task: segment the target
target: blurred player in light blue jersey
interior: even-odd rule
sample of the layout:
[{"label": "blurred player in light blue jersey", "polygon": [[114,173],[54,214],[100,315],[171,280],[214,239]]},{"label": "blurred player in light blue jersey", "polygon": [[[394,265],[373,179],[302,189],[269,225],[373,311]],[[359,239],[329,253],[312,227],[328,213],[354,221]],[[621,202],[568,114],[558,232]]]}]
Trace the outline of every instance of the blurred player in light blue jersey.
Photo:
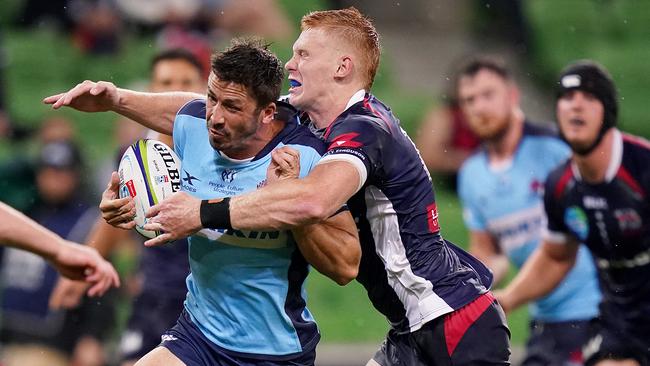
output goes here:
[{"label": "blurred player in light blue jersey", "polygon": [[[519,106],[519,92],[507,69],[500,60],[484,57],[478,57],[470,60],[461,67],[457,83],[457,92],[461,107],[472,129],[482,140],[484,146],[461,166],[458,189],[464,210],[465,225],[470,229],[470,252],[490,267],[497,282],[504,278],[512,261],[519,269],[539,244],[546,220],[542,201],[544,182],[550,171],[569,157],[570,149],[553,131],[531,124],[525,117]],[[599,292],[595,270],[587,249],[583,247],[580,251],[575,268],[555,291],[530,305],[531,324],[524,365],[556,365],[582,363],[581,348],[587,340],[589,322],[598,315]]]},{"label": "blurred player in light blue jersey", "polygon": [[[191,274],[187,278],[188,293],[184,309],[176,325],[163,335],[161,345],[140,359],[136,365],[313,365],[320,334],[307,305],[303,286],[310,264],[340,284],[350,282],[357,274],[360,257],[360,246],[352,215],[344,208],[322,222],[286,230],[206,230],[191,232],[189,252]],[[188,93],[157,94],[141,93],[120,89],[107,82],[85,82],[57,97],[70,98],[68,105],[81,110],[99,111],[107,107],[162,133],[173,134],[175,149],[182,161],[182,190],[166,202],[171,205],[190,200],[190,196],[201,199],[233,196],[284,180],[305,176],[319,160],[326,146],[305,127],[297,124],[297,111],[287,103],[278,102],[283,75],[281,62],[258,41],[234,41],[231,48],[214,56],[208,84],[207,98],[187,101]],[[134,206],[132,199],[117,199],[117,185],[113,184],[104,194],[100,207],[106,220],[116,226],[129,229],[133,227]],[[187,212],[183,219],[213,220],[223,216],[213,208],[219,206],[205,200],[192,212]],[[164,233],[157,239],[164,241],[174,229],[152,220]],[[173,122],[167,112],[171,105],[177,105]],[[157,207],[152,208],[148,215],[155,216]],[[156,242],[150,239],[145,245]]]}]

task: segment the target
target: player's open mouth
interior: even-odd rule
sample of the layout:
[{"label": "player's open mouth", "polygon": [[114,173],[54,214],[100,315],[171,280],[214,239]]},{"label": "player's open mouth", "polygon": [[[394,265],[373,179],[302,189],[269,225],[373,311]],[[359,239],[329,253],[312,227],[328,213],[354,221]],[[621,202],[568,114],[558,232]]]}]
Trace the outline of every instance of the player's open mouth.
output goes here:
[{"label": "player's open mouth", "polygon": [[298,81],[293,79],[289,79],[289,83],[290,89],[295,88],[302,86],[302,84]]},{"label": "player's open mouth", "polygon": [[569,121],[571,125],[576,126],[583,126],[585,125],[585,121],[581,119],[577,118],[573,118]]}]

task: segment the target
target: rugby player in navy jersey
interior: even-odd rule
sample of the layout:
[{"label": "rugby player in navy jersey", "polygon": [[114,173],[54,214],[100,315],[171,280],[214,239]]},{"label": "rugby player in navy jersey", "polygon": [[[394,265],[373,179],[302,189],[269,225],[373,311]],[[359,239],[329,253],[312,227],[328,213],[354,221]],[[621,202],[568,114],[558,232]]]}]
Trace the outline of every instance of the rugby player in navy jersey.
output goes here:
[{"label": "rugby player in navy jersey", "polygon": [[[291,85],[289,101],[307,114],[313,131],[322,134],[328,146],[328,152],[305,179],[284,180],[252,192],[227,199],[200,201],[181,192],[153,207],[148,214],[153,220],[148,228],[161,229],[166,233],[147,242],[153,245],[197,232],[203,228],[249,230],[288,228],[318,222],[331,216],[346,202],[357,221],[363,254],[357,278],[366,289],[374,307],[388,318],[391,328],[386,340],[368,365],[504,365],[509,363],[509,333],[503,312],[489,291],[493,276],[483,264],[442,237],[430,177],[416,149],[389,108],[369,93],[378,67],[380,53],[379,36],[371,22],[354,8],[341,10],[321,11],[308,14],[302,20],[302,33],[294,44],[292,58],[286,65]],[[181,94],[142,98],[136,104],[133,91],[117,90],[105,81],[97,84],[89,82],[43,100],[55,108],[69,106],[88,111],[110,110],[145,120],[151,113],[170,124],[176,107],[188,97]],[[118,203],[108,211],[113,219],[128,221],[133,214],[132,208]],[[314,246],[314,257],[326,260],[329,254]]]},{"label": "rugby player in navy jersey", "polygon": [[[187,365],[191,366],[226,365],[313,365],[320,334],[305,302],[303,285],[308,272],[308,263],[340,284],[348,283],[356,276],[360,257],[359,241],[352,217],[342,205],[323,222],[292,228],[293,236],[285,230],[202,230],[189,238],[190,275],[187,280],[188,293],[184,309],[175,325],[163,335],[161,345],[140,359],[136,365]],[[109,83],[84,82],[67,93],[46,100],[71,98],[69,105],[81,110],[96,111],[106,108],[116,110],[141,123],[162,133],[173,134],[175,148],[188,179],[183,181],[182,190],[190,193],[179,196],[189,201],[244,193],[266,185],[271,186],[296,177],[303,177],[315,166],[326,146],[305,127],[297,124],[295,108],[277,101],[283,77],[281,62],[264,46],[252,41],[235,41],[229,49],[213,56],[207,99],[190,93],[191,100],[179,106],[174,118],[168,119],[167,103],[149,103],[161,99],[173,104],[188,94],[173,94],[170,99],[161,94],[141,93],[120,89]],[[105,195],[100,205],[107,222],[123,228],[133,228],[132,199],[118,199],[116,188],[111,195]]]},{"label": "rugby player in navy jersey", "polygon": [[548,220],[548,230],[545,240],[510,285],[498,296],[505,309],[511,309],[542,296],[554,289],[574,265],[580,242],[585,243],[591,252],[596,266],[603,297],[600,307],[601,314],[583,351],[587,365],[648,365],[650,361],[650,243],[650,143],[644,139],[623,133],[616,128],[618,111],[617,91],[610,75],[601,65],[591,61],[577,61],[563,70],[558,82],[557,117],[561,133],[573,151],[571,159],[554,170],[546,180],[544,202]]}]

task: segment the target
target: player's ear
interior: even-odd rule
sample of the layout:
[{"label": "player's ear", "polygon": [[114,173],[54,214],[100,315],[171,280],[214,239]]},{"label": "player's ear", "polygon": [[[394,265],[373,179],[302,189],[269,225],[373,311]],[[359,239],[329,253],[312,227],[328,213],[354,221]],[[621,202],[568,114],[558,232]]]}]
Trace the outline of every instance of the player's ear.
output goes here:
[{"label": "player's ear", "polygon": [[271,101],[267,106],[262,108],[260,112],[262,123],[270,123],[274,120],[277,108],[275,103]]},{"label": "player's ear", "polygon": [[353,62],[351,56],[343,55],[339,60],[335,74],[335,78],[342,78],[346,77],[352,72],[353,68]]}]

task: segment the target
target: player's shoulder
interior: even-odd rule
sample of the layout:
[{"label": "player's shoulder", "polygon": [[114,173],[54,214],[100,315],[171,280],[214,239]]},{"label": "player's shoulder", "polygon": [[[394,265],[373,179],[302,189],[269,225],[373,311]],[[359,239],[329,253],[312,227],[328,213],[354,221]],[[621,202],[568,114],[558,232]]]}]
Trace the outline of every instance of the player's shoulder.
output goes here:
[{"label": "player's shoulder", "polygon": [[371,94],[366,93],[364,98],[353,104],[348,108],[334,121],[326,135],[354,132],[361,134],[390,134],[399,124],[389,107]]},{"label": "player's shoulder", "polygon": [[642,137],[626,133],[621,132],[621,134],[624,146],[624,151],[632,153],[645,158],[650,158],[650,141]]},{"label": "player's shoulder", "polygon": [[571,160],[569,159],[564,162],[551,170],[547,177],[545,185],[546,192],[551,193],[557,198],[559,198],[572,186],[571,182],[575,180],[574,173],[571,164]]},{"label": "player's shoulder", "polygon": [[475,174],[479,172],[483,171],[487,169],[487,159],[485,149],[481,147],[479,147],[462,163],[459,172],[460,174],[469,175]]},{"label": "player's shoulder", "polygon": [[199,98],[192,100],[188,102],[179,109],[177,115],[182,115],[194,117],[199,118],[205,118],[206,110],[206,100]]},{"label": "player's shoulder", "polygon": [[311,132],[308,127],[303,125],[297,124],[292,124],[290,130],[285,134],[281,140],[282,143],[286,145],[296,145],[301,146],[310,147],[317,151],[319,154],[323,154],[326,150],[326,146],[325,142]]}]

